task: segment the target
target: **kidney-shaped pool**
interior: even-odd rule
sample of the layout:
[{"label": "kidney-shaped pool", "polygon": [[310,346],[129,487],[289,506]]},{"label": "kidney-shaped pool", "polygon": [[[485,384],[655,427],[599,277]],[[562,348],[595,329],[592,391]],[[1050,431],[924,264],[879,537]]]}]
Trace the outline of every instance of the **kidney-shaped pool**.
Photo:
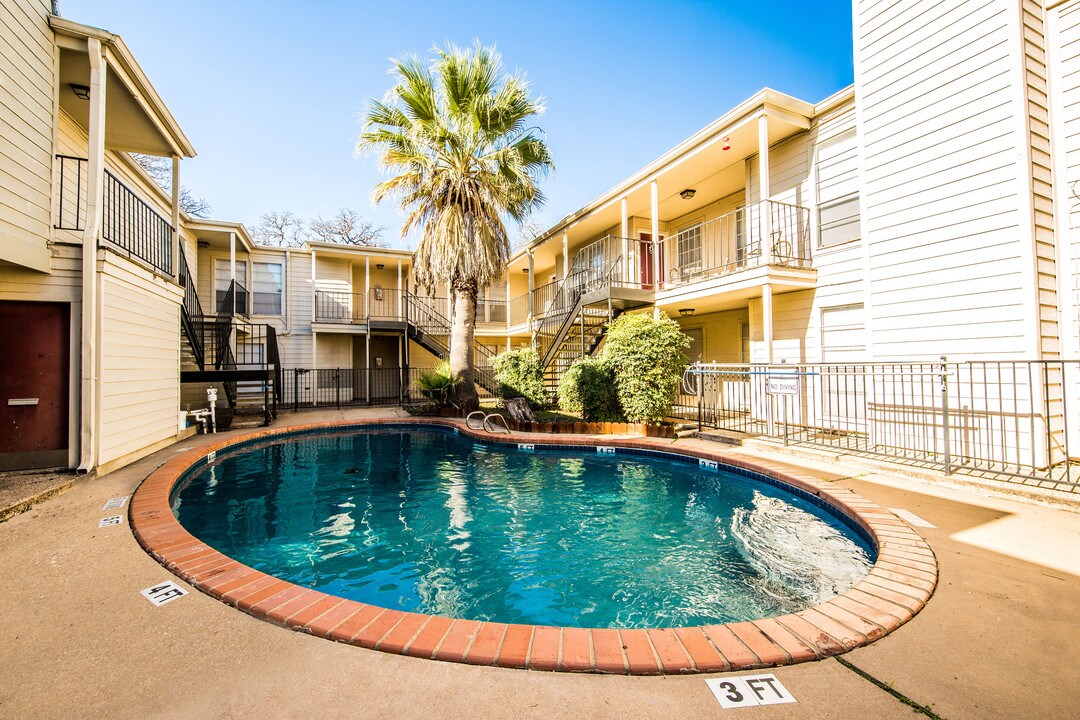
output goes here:
[{"label": "kidney-shaped pool", "polygon": [[173,490],[171,507],[182,525],[196,538],[243,564],[297,585],[372,605],[423,614],[494,622],[598,628],[669,628],[735,622],[799,612],[848,590],[871,570],[876,554],[864,531],[816,497],[756,473],[683,456],[639,449],[519,445],[475,440],[452,429],[429,426],[370,426],[338,431],[284,435],[228,449],[190,471]]}]

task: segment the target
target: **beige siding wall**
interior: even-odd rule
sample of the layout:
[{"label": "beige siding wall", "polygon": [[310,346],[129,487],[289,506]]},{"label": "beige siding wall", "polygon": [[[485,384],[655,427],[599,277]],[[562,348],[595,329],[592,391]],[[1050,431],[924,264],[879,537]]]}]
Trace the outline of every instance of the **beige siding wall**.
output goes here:
[{"label": "beige siding wall", "polygon": [[742,363],[741,342],[741,326],[749,322],[748,310],[744,308],[736,310],[713,313],[687,318],[676,318],[683,330],[701,329],[703,342],[702,362],[733,363]]},{"label": "beige siding wall", "polygon": [[[770,148],[770,199],[809,208],[811,256],[818,274],[817,285],[814,290],[794,292],[776,292],[773,304],[774,362],[816,362],[821,360],[821,315],[830,308],[863,302],[867,291],[863,238],[828,247],[820,247],[816,218],[817,168],[819,147],[854,132],[856,123],[854,102],[849,100],[823,112],[814,119],[809,130],[778,143]],[[761,298],[750,299],[748,310],[751,333],[751,362],[766,362]],[[746,192],[750,203],[759,202],[759,162],[756,156],[748,161],[750,184]],[[857,181],[849,178],[847,182],[857,185]]]},{"label": "beige siding wall", "polygon": [[179,371],[180,355],[180,303],[183,297],[178,287],[157,277],[127,261],[105,253],[99,263],[100,272],[101,336],[99,463],[105,464],[176,436],[180,397]]},{"label": "beige siding wall", "polygon": [[1058,317],[1057,276],[1057,262],[1054,232],[1054,200],[1050,133],[1048,73],[1046,46],[1046,26],[1042,2],[1035,0],[1022,0],[1022,40],[1024,85],[1032,198],[1039,328],[1039,351],[1044,358],[1062,357]]},{"label": "beige siding wall", "polygon": [[1019,9],[1011,0],[922,1],[890,4],[861,0],[855,3],[856,79],[860,105],[865,188],[863,230],[868,240],[872,346],[876,359],[935,357],[943,353],[966,357],[1032,357],[1035,351],[1034,304],[1030,232],[1020,166],[1017,80]]},{"label": "beige siding wall", "polygon": [[41,0],[21,0],[0,4],[0,97],[0,123],[5,129],[0,135],[0,259],[45,271],[49,270],[49,253],[46,244],[51,234],[54,107],[54,54],[53,35],[47,23],[49,3]]}]

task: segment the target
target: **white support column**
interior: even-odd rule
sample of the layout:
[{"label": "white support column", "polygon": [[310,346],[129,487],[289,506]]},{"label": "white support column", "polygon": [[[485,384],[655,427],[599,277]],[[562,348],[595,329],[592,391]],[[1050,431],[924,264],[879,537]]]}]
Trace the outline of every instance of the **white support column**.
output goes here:
[{"label": "white support column", "polygon": [[371,335],[369,328],[369,332],[365,334],[365,361],[366,369],[365,373],[366,377],[365,382],[365,401],[370,405],[371,399],[371,386],[372,370],[371,365],[370,342]]},{"label": "white support column", "polygon": [[629,240],[628,201],[625,197],[620,201],[621,222],[620,226],[622,266],[626,270],[622,274],[621,279],[625,281],[631,280],[631,273],[630,269],[632,267],[630,255]]},{"label": "white support column", "polygon": [[404,295],[402,285],[402,266],[400,257],[396,260],[397,276],[397,314],[400,320],[404,317],[403,307],[404,299]]},{"label": "white support column", "polygon": [[562,275],[564,280],[568,276],[570,264],[568,240],[568,234],[564,231],[562,235],[563,257],[563,271]]},{"label": "white support column", "polygon": [[370,291],[370,260],[369,256],[365,256],[365,279],[364,300],[366,308],[366,316],[368,320],[368,329],[370,332],[371,303],[372,295]]},{"label": "white support column", "polygon": [[316,254],[315,250],[311,250],[311,266],[310,270],[312,309],[311,318],[311,322],[314,326],[317,316],[317,298],[316,275]]},{"label": "white support column", "polygon": [[532,332],[533,322],[535,312],[534,303],[535,278],[534,261],[533,253],[531,249],[527,251],[528,273],[528,320],[530,332]]},{"label": "white support column", "polygon": [[[661,247],[659,239],[659,228],[658,185],[654,179],[650,184],[650,199],[652,250],[652,289],[655,294],[659,290],[661,285],[660,271],[661,273],[660,255]],[[654,317],[659,317],[660,313],[659,307],[654,305]]]},{"label": "white support column", "polygon": [[770,185],[770,172],[768,118],[764,113],[758,118],[759,170],[759,224],[761,235],[760,239],[763,262],[767,265],[771,263],[773,249],[770,207],[767,202],[771,194]]},{"label": "white support column", "polygon": [[505,322],[507,330],[507,348],[509,351],[509,339],[510,317],[511,283],[510,285],[510,271],[508,266],[506,273],[506,287],[504,309]]},{"label": "white support column", "polygon": [[229,237],[229,243],[230,279],[230,289],[233,290],[233,307],[232,309],[234,316],[236,312],[236,295],[235,291],[236,273],[236,253],[235,232],[230,232]]},{"label": "white support column", "polygon": [[762,287],[762,307],[763,337],[767,363],[772,364],[774,360],[773,347],[774,332],[773,323],[773,293],[771,284],[767,283]]},{"label": "white support column", "polygon": [[180,201],[180,185],[179,172],[180,160],[179,156],[174,154],[171,159],[171,221],[173,228],[172,242],[173,278],[178,281],[180,269]]},{"label": "white support column", "polygon": [[82,239],[81,337],[80,358],[81,367],[79,443],[79,472],[89,472],[97,465],[99,366],[98,308],[97,247],[102,225],[105,157],[105,117],[107,61],[103,55],[100,40],[91,37],[87,41],[90,70],[90,86],[86,204],[87,214]]}]

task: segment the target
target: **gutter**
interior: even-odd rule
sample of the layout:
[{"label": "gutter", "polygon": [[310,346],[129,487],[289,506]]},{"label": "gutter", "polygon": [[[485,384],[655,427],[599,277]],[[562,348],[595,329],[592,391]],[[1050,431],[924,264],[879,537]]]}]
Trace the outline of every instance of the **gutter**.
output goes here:
[{"label": "gutter", "polygon": [[96,263],[98,238],[101,228],[103,208],[103,195],[105,95],[105,77],[107,68],[99,38],[92,37],[87,39],[90,74],[90,96],[86,202],[87,218],[82,238],[80,390],[80,461],[78,472],[89,473],[97,463],[97,449],[99,365],[97,274]]}]

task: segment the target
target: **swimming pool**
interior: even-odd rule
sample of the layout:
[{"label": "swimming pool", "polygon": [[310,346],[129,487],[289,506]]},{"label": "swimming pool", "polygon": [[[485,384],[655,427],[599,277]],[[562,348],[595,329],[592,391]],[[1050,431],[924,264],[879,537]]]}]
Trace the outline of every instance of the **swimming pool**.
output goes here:
[{"label": "swimming pool", "polygon": [[192,534],[244,564],[296,584],[373,605],[454,618],[581,627],[673,627],[742,621],[802,610],[848,590],[871,569],[873,551],[865,539],[834,514],[780,487],[732,470],[706,468],[678,456],[628,450],[539,446],[527,449],[504,443],[481,442],[441,428],[384,427],[284,437],[221,455],[193,475],[173,500],[174,513]]},{"label": "swimming pool", "polygon": [[[768,511],[776,487],[795,495],[792,512],[808,513],[824,524],[826,533],[836,532],[874,559],[873,568],[845,592],[793,613],[793,604],[777,603],[777,614],[750,621],[672,626],[676,607],[690,623],[685,604],[663,604],[650,622],[643,613],[615,620],[616,627],[588,627],[472,619],[396,609],[411,607],[407,600],[395,608],[347,598],[282,579],[220,551],[232,541],[200,536],[217,531],[208,523],[197,536],[181,525],[172,511],[175,502],[181,515],[193,510],[183,493],[201,482],[212,497],[233,499],[231,514],[248,517],[247,529],[265,535],[264,546],[282,545],[269,535],[285,516],[264,499],[242,498],[222,482],[229,463],[246,451],[264,452],[261,475],[273,470],[274,455],[304,436],[338,444],[334,437],[376,431],[398,435],[406,426],[396,419],[300,424],[201,438],[168,458],[142,482],[131,499],[129,514],[134,538],[169,571],[204,594],[265,621],[317,637],[382,651],[441,661],[503,667],[635,675],[702,673],[793,664],[841,653],[872,642],[909,621],[933,595],[938,570],[931,547],[901,519],[850,490],[794,465],[781,465],[712,447],[650,438],[559,436],[519,433],[499,438],[510,443],[511,453],[489,452],[491,436],[469,430],[458,420],[415,418],[406,427],[458,433],[462,441],[478,440],[486,462],[524,463],[496,484],[472,483],[490,492],[490,510],[518,523],[534,498],[538,478],[554,475],[536,468],[579,466],[592,460],[618,462],[646,457],[662,461],[653,480],[642,482],[639,474],[623,472],[618,487],[628,494],[623,509],[658,514],[643,487],[686,498],[683,531],[691,537],[703,527],[697,513],[709,506],[700,489],[717,484],[734,487],[754,477],[751,505],[730,528],[800,528],[775,520]],[[308,513],[298,514],[309,526],[321,528],[320,540],[353,542],[361,504],[337,497],[338,508],[317,525]],[[444,477],[442,519],[433,525],[449,535],[454,522],[463,519],[472,543],[478,542],[474,516],[462,516]],[[374,482],[362,464],[342,466],[350,488]],[[574,552],[597,544],[575,542],[555,567],[571,581],[582,573],[569,571]],[[209,634],[220,620],[214,607],[198,602],[192,622],[205,622]],[[322,497],[320,473],[300,472],[316,491],[296,495],[305,504]],[[804,542],[806,533],[782,534],[759,546],[764,548]],[[390,467],[394,456],[382,448],[367,456],[374,467]],[[848,583],[842,577],[816,597],[802,587],[800,604],[828,594]],[[587,516],[606,504],[594,498],[569,516]],[[634,586],[652,567],[646,563],[631,574]],[[324,563],[333,550],[306,559],[310,567]],[[697,543],[686,558],[700,560],[703,543]],[[754,549],[746,548],[742,560],[753,567]],[[691,609],[708,606],[688,592]],[[678,518],[675,503],[659,519]],[[568,614],[567,608],[549,600],[545,605]],[[285,486],[270,482],[265,497]],[[809,548],[797,558],[815,557],[818,551]],[[732,480],[718,473],[722,465],[736,477]],[[279,548],[269,556],[295,557]],[[256,483],[237,474],[235,484]],[[513,568],[526,567],[512,553]],[[715,552],[713,558],[731,558],[730,553]],[[518,442],[533,446],[518,454]],[[217,466],[203,481],[196,476]],[[510,514],[508,497],[519,509]],[[244,535],[233,521],[235,537]],[[449,479],[465,477],[455,470]],[[266,508],[251,514],[258,503]]]}]

